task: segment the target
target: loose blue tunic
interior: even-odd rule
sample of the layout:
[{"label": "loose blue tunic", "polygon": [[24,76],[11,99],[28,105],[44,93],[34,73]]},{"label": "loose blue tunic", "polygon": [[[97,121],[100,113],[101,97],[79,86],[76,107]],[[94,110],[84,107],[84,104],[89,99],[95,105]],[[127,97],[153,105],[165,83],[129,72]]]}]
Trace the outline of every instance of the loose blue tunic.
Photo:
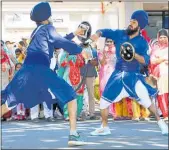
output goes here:
[{"label": "loose blue tunic", "polygon": [[103,99],[109,102],[113,102],[117,97],[119,95],[123,88],[127,91],[130,97],[135,99],[138,101],[140,100],[135,90],[135,86],[138,80],[140,80],[147,89],[150,97],[156,96],[157,92],[157,90],[153,88],[149,85],[146,83],[145,78],[141,73],[140,75],[140,70],[141,64],[135,59],[134,59],[130,62],[128,62],[122,59],[120,55],[120,47],[124,42],[128,42],[132,44],[135,49],[135,52],[140,55],[144,57],[146,65],[150,64],[149,63],[150,57],[148,53],[148,44],[146,40],[140,35],[137,36],[131,39],[130,39],[125,30],[117,30],[105,29],[101,29],[96,32],[100,32],[102,37],[109,38],[113,40],[115,42],[116,52],[117,61],[116,62],[115,69],[108,81],[102,96]]},{"label": "loose blue tunic", "polygon": [[9,107],[13,107],[19,103],[23,103],[26,108],[30,108],[45,101],[50,109],[52,103],[57,103],[52,98],[51,94],[49,90],[53,93],[57,100],[57,102],[60,106],[63,110],[64,105],[75,98],[76,94],[71,86],[68,85],[64,80],[57,76],[57,75],[54,71],[50,69],[50,62],[55,48],[62,48],[67,51],[70,55],[74,55],[80,53],[83,49],[70,40],[74,37],[73,33],[70,34],[63,38],[57,33],[55,28],[51,25],[44,25],[37,31],[29,46],[27,50],[27,56],[21,69],[17,73],[12,80],[8,85],[5,90],[1,92],[2,99],[2,103],[7,103]]}]

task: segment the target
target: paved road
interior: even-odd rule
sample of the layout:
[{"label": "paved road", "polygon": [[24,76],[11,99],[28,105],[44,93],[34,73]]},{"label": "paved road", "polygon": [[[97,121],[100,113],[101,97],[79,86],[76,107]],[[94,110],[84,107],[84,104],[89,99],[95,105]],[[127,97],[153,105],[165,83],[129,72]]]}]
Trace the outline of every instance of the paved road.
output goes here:
[{"label": "paved road", "polygon": [[[144,122],[122,121],[118,121],[114,122],[110,119],[110,127],[113,134],[109,136],[93,137],[88,134],[94,129],[100,126],[100,121],[92,121],[78,122],[78,128],[84,138],[90,144],[80,147],[76,147],[79,149],[138,149],[168,149],[168,136],[162,136],[157,125],[154,121],[148,122]],[[68,149],[67,142],[69,130],[68,122],[60,121],[59,120],[53,123],[49,123],[44,121],[37,123],[33,123],[30,121],[14,122],[2,122],[2,149],[33,149],[31,148],[38,149],[58,149],[56,148]]]}]

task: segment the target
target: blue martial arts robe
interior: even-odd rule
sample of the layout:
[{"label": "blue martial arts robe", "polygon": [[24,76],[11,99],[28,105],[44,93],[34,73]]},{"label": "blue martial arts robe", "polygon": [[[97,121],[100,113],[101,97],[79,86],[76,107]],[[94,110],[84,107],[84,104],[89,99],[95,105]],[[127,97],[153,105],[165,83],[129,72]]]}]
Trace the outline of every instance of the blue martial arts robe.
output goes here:
[{"label": "blue martial arts robe", "polygon": [[27,50],[27,55],[23,65],[21,69],[17,73],[12,80],[8,85],[5,90],[1,91],[2,100],[2,104],[6,102],[9,108],[16,105],[19,103],[23,103],[26,108],[30,108],[45,101],[48,107],[50,108],[51,104],[56,103],[52,98],[51,93],[55,96],[60,107],[63,109],[64,105],[70,101],[76,98],[76,94],[72,87],[65,82],[64,80],[57,76],[55,72],[50,69],[50,62],[55,48],[61,48],[67,51],[70,55],[74,55],[80,53],[83,49],[70,40],[74,37],[73,33],[70,34],[63,38],[56,31],[55,27],[49,24],[50,25],[45,25],[40,28],[36,33],[31,42]]},{"label": "blue martial arts robe", "polygon": [[116,62],[115,69],[108,81],[102,96],[103,99],[111,103],[114,101],[121,92],[123,88],[127,91],[130,97],[135,99],[138,101],[140,100],[135,90],[135,86],[138,80],[140,80],[147,89],[150,97],[156,96],[157,94],[157,90],[153,88],[149,85],[146,83],[145,78],[141,73],[140,75],[140,68],[141,64],[135,59],[134,59],[130,62],[124,61],[120,55],[120,47],[124,42],[128,42],[132,44],[135,49],[135,52],[140,55],[144,57],[146,65],[150,64],[149,63],[150,57],[148,53],[148,44],[144,38],[140,35],[137,36],[131,39],[130,39],[125,30],[116,30],[106,29],[102,29],[97,31],[98,33],[99,31],[102,37],[113,39],[112,40],[115,42],[116,52],[117,61]]}]

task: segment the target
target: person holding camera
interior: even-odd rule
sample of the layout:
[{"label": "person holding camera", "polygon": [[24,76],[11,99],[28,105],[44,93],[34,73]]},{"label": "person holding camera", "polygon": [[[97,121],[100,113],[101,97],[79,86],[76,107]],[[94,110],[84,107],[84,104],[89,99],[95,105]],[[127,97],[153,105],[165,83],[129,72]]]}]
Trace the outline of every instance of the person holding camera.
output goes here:
[{"label": "person holding camera", "polygon": [[83,49],[82,54],[85,60],[85,64],[81,69],[81,74],[82,78],[85,78],[84,83],[86,86],[88,94],[89,102],[89,119],[93,120],[97,119],[97,118],[95,114],[95,106],[94,89],[94,83],[95,79],[97,76],[96,66],[98,66],[98,60],[97,53],[96,49],[92,47],[89,43],[89,42],[85,41],[87,42],[83,43]]}]

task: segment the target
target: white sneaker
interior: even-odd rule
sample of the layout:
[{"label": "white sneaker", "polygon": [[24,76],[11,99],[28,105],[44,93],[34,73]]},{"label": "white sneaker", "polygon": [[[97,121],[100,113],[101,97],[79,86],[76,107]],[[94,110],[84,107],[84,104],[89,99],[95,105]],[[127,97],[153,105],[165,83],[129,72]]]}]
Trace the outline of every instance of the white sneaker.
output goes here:
[{"label": "white sneaker", "polygon": [[99,128],[94,131],[90,133],[90,135],[95,136],[99,136],[110,135],[111,133],[110,129],[108,128],[110,127],[106,127],[102,128],[103,127]]},{"label": "white sneaker", "polygon": [[144,120],[149,122],[150,120],[150,118],[144,118]]},{"label": "white sneaker", "polygon": [[160,120],[157,122],[160,128],[163,135],[168,135],[168,127],[166,123],[161,119],[162,120]]},{"label": "white sneaker", "polygon": [[168,117],[166,117],[165,116],[164,121],[168,121]]},{"label": "white sneaker", "polygon": [[138,118],[132,118],[133,121],[135,121],[139,122],[141,120]]}]

